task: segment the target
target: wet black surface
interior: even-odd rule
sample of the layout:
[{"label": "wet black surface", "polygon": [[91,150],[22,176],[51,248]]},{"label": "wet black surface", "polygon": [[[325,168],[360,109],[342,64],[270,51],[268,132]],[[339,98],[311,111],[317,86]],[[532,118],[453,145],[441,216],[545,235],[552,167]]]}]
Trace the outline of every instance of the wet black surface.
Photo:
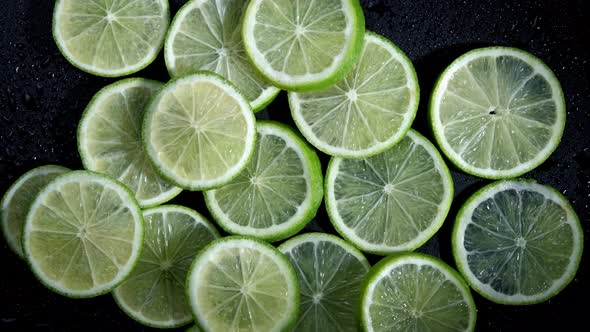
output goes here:
[{"label": "wet black surface", "polygon": [[[421,106],[414,128],[432,138],[426,123],[426,106],[435,78],[456,56],[479,46],[500,45],[519,47],[538,56],[552,68],[561,82],[566,98],[568,114],[566,130],[561,144],[548,161],[524,176],[555,187],[571,201],[583,224],[586,239],[590,238],[589,229],[590,213],[590,81],[588,36],[590,36],[589,14],[582,0],[574,1],[449,1],[416,0],[411,1],[363,0],[368,29],[387,36],[406,52],[415,65],[421,84]],[[75,130],[84,107],[96,91],[115,80],[95,77],[75,69],[59,53],[51,36],[51,14],[54,1],[47,0],[15,1],[4,1],[0,10],[0,193],[4,192],[16,178],[32,167],[53,163],[76,169],[82,167],[76,148]],[[51,331],[149,330],[124,315],[108,295],[88,300],[71,300],[52,293],[35,280],[24,262],[17,258],[2,240],[0,247],[0,331],[22,330],[28,328]],[[585,254],[576,278],[561,294],[543,304],[520,307],[496,305],[474,294],[478,310],[477,331],[579,330],[585,325],[590,286],[589,257]],[[442,230],[420,250],[439,256],[453,266],[450,250],[450,226],[458,207],[472,192],[489,182],[453,171],[457,196],[450,215]],[[279,120],[291,124],[286,97],[283,92],[261,116]],[[151,66],[135,75],[164,81],[168,79],[161,55]],[[183,193],[174,201],[207,213],[200,193]],[[324,211],[308,229],[332,231]],[[172,11],[176,11],[184,1],[171,1]],[[370,257],[374,263],[379,257]]]}]

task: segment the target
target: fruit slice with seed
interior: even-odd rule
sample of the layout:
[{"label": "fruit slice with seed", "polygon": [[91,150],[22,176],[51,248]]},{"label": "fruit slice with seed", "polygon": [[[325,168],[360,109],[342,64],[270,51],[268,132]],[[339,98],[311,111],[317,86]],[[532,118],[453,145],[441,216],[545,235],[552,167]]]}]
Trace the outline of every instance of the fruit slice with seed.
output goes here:
[{"label": "fruit slice with seed", "polygon": [[289,92],[289,101],[292,114],[296,124],[303,134],[316,148],[330,155],[351,158],[359,158],[371,156],[390,148],[403,138],[413,122],[418,107],[419,93],[417,77],[412,64],[402,51],[387,39],[376,34],[366,32],[363,51],[358,62],[345,79],[330,87],[322,90],[304,93]]},{"label": "fruit slice with seed", "polygon": [[388,254],[416,249],[432,237],[441,226],[449,210],[453,195],[453,183],[448,169],[439,153],[429,141],[411,129],[403,140],[391,149],[372,157],[361,159],[353,159],[333,158],[328,167],[326,178],[326,207],[332,223],[341,235],[363,251],[379,254]]},{"label": "fruit slice with seed", "polygon": [[162,88],[163,84],[158,82],[139,78],[133,78],[120,81],[104,88],[98,92],[90,102],[83,115],[78,128],[78,149],[86,169],[106,174],[119,180],[135,193],[136,198],[143,207],[152,206],[164,203],[179,194],[181,189],[171,184],[158,175],[142,146],[141,126],[146,107],[150,99],[154,95]]},{"label": "fruit slice with seed", "polygon": [[165,44],[165,59],[168,70],[173,77],[183,76],[198,70],[213,71],[235,84],[248,100],[255,111],[261,110],[273,100],[280,90],[270,85],[267,81],[255,68],[245,54],[241,33],[241,17],[249,1],[241,0],[207,0],[203,1],[189,1],[181,8],[174,18],[167,36]]},{"label": "fruit slice with seed", "polygon": [[198,324],[206,331],[289,331],[297,319],[299,306],[299,287],[294,269],[285,256],[269,244],[251,237],[231,236],[213,241],[199,254],[191,267],[187,281],[187,289],[189,301]]},{"label": "fruit slice with seed", "polygon": [[357,60],[362,47],[364,32],[364,16],[358,0],[293,1],[289,0],[254,0],[249,3],[244,15],[242,31],[245,49],[252,62],[264,76],[276,86],[292,91],[309,91],[329,86],[344,78]]},{"label": "fruit slice with seed", "polygon": [[497,303],[517,305],[543,302],[559,293],[574,278],[583,252],[583,232],[578,218],[568,201],[555,189],[527,180],[507,180],[493,183],[476,192],[462,207],[458,214],[454,227],[452,239],[454,257],[459,269],[473,288],[485,297]]},{"label": "fruit slice with seed", "polygon": [[369,269],[369,264],[360,251],[338,237],[323,233],[308,233],[293,238],[282,244],[279,248],[287,257],[295,267],[300,285],[301,307],[301,314],[293,331],[358,331],[359,322],[358,317],[360,290],[361,285]]},{"label": "fruit slice with seed", "polygon": [[192,321],[192,314],[185,297],[185,282],[190,265],[197,253],[210,242],[219,236],[214,227],[200,215],[193,210],[184,207],[173,205],[165,205],[154,208],[148,209],[143,212],[145,229],[144,242],[144,249],[136,265],[126,281],[114,290],[113,294],[120,307],[134,319],[145,325],[160,328],[170,328],[185,325]]},{"label": "fruit slice with seed", "polygon": [[162,47],[169,22],[169,8],[167,0],[117,1],[101,1],[57,0],[55,6],[53,16],[53,35],[58,47],[67,60],[80,69],[92,74],[101,76],[112,77],[129,75],[142,69],[153,61]]},{"label": "fruit slice with seed", "polygon": [[52,165],[48,165],[35,168],[29,171],[17,179],[5,193],[0,202],[0,216],[1,228],[8,245],[19,257],[24,258],[22,243],[22,237],[23,229],[30,206],[38,194],[41,189],[58,176],[71,170],[64,167]]},{"label": "fruit slice with seed", "polygon": [[260,120],[257,124],[257,144],[251,160],[245,170],[227,185],[218,189],[205,192],[207,206],[218,223],[230,233],[253,236],[270,241],[277,241],[293,235],[299,231],[315,216],[323,197],[323,180],[320,161],[317,155],[291,128],[279,123]]},{"label": "fruit slice with seed", "polygon": [[560,84],[554,74],[542,61],[530,54],[514,48],[498,47],[490,47],[471,51],[454,61],[445,71],[437,83],[430,104],[430,118],[435,137],[445,155],[462,170],[470,174],[491,179],[512,178],[523,174],[533,169],[546,160],[559,144],[564,131],[566,114],[564,97]]},{"label": "fruit slice with seed", "polygon": [[26,258],[33,272],[44,285],[56,292],[69,297],[81,298],[97,296],[109,292],[128,276],[136,262],[141,249],[143,236],[143,222],[140,208],[132,193],[119,182],[98,173],[86,171],[73,171],[57,177],[42,190],[32,204],[26,220],[23,236],[23,246]]}]

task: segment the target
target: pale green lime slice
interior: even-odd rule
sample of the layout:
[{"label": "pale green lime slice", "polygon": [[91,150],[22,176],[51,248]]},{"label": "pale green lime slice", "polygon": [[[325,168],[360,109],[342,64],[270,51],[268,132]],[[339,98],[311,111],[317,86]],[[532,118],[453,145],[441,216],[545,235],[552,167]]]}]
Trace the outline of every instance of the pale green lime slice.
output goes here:
[{"label": "pale green lime slice", "polygon": [[78,129],[78,149],[86,169],[106,174],[117,179],[127,186],[135,195],[141,206],[151,206],[161,204],[175,197],[181,190],[160,177],[149,160],[145,151],[142,146],[141,126],[146,107],[150,99],[154,95],[162,88],[163,84],[158,82],[139,78],[132,78],[119,81],[104,88],[97,93],[87,107],[81,119]]},{"label": "pale green lime slice", "polygon": [[358,331],[359,322],[358,317],[360,293],[361,285],[370,267],[368,262],[362,253],[348,243],[335,236],[323,233],[308,233],[290,239],[279,247],[280,251],[284,253],[294,266],[299,280],[301,301],[300,314],[294,331]]},{"label": "pale green lime slice", "polygon": [[221,188],[205,192],[205,200],[210,211],[220,226],[230,233],[244,235],[250,235],[273,242],[292,236],[299,231],[315,216],[323,197],[323,179],[320,162],[316,153],[290,128],[277,122],[259,121],[257,125],[257,144],[253,156],[245,170],[228,184]]},{"label": "pale green lime slice", "polygon": [[546,160],[559,144],[564,130],[566,114],[564,96],[559,82],[553,73],[542,61],[530,54],[514,48],[498,47],[490,47],[471,51],[454,61],[441,76],[435,87],[430,104],[430,118],[435,137],[445,155],[463,171],[481,177],[495,179],[516,177],[533,169]]},{"label": "pale green lime slice", "polygon": [[112,77],[129,75],[142,69],[151,63],[156,57],[162,47],[169,22],[169,8],[167,0],[130,0],[126,1],[108,0],[56,0],[53,16],[53,35],[59,49],[69,62],[80,69],[92,74],[101,76]]},{"label": "pale green lime slice", "polygon": [[453,183],[448,169],[439,153],[429,141],[415,131],[411,130],[402,140],[391,149],[369,158],[357,159],[332,158],[326,174],[326,207],[332,223],[337,231],[345,238],[361,250],[372,253],[383,254],[414,250],[431,238],[441,226],[449,210],[453,196]]},{"label": "pale green lime slice", "polygon": [[417,76],[411,61],[390,41],[376,34],[367,32],[364,39],[364,47],[358,62],[345,79],[332,86],[322,90],[304,93],[289,92],[289,101],[292,115],[297,126],[310,143],[323,152],[329,155],[352,158],[361,158],[374,155],[390,148],[402,139],[410,128],[416,114],[419,98],[419,90]]},{"label": "pale green lime slice", "polygon": [[217,73],[235,84],[248,100],[255,111],[261,110],[273,100],[280,90],[270,85],[255,68],[247,57],[243,46],[241,32],[242,15],[249,1],[245,0],[194,0],[186,3],[175,16],[168,33],[165,43],[165,61],[171,76],[181,76],[192,73],[196,70],[205,70]]},{"label": "pale green lime slice", "polygon": [[33,272],[44,285],[56,292],[69,297],[79,298],[92,297],[109,292],[128,276],[136,262],[142,246],[143,234],[143,220],[139,206],[132,193],[120,183],[101,174],[87,171],[73,171],[57,177],[42,190],[32,204],[26,220],[23,236],[24,253]]},{"label": "pale green lime slice", "polygon": [[256,136],[255,119],[249,104],[233,85],[214,74],[202,72],[174,80],[165,85],[152,100],[144,117],[143,130],[144,145],[150,158],[162,176],[180,187],[191,190],[204,190],[222,186],[230,181],[246,167],[254,149]]},{"label": "pale green lime slice", "polygon": [[404,331],[413,332],[434,331],[441,332],[474,331],[476,319],[476,310],[474,302],[468,287],[459,274],[446,264],[435,258],[420,253],[405,253],[385,258],[372,268],[365,282],[361,298],[361,318],[364,331]]},{"label": "pale green lime slice", "polygon": [[159,328],[171,328],[185,325],[193,320],[190,308],[185,297],[185,284],[187,273],[191,263],[198,252],[211,241],[220,236],[210,223],[195,211],[184,207],[173,205],[165,205],[143,211],[145,233],[142,252],[137,263],[129,277],[118,287],[113,292],[114,298],[118,304],[129,316],[143,324]]},{"label": "pale green lime slice", "polygon": [[299,290],[296,273],[286,257],[275,248],[263,241],[251,237],[231,236],[213,241],[199,254],[191,267],[187,281],[187,289],[189,301],[198,324],[204,331],[290,331],[297,319],[299,310]]},{"label": "pale green lime slice", "polygon": [[22,243],[22,237],[23,229],[30,206],[40,190],[56,177],[71,170],[64,167],[52,165],[48,165],[35,168],[25,173],[14,182],[4,195],[0,203],[0,219],[2,232],[8,245],[19,257],[24,258]]},{"label": "pale green lime slice", "polygon": [[560,292],[575,276],[583,250],[583,232],[578,217],[565,197],[555,189],[538,184],[530,180],[508,180],[493,183],[476,192],[462,207],[458,214],[454,227],[452,239],[454,257],[459,269],[471,286],[483,296],[497,303],[517,305],[539,303],[545,301]]},{"label": "pale green lime slice", "polygon": [[251,0],[244,14],[242,32],[246,52],[258,70],[273,84],[286,90],[299,91],[314,90],[329,86],[343,79],[356,62],[362,48],[364,32],[364,16],[358,0],[306,0],[302,1],[282,0]]}]

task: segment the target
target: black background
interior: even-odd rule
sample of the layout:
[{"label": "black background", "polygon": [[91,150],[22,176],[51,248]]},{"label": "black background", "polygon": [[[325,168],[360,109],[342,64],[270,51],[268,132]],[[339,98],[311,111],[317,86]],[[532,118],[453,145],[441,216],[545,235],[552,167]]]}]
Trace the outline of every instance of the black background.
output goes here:
[{"label": "black background", "polygon": [[[362,0],[368,29],[388,37],[407,53],[417,69],[421,87],[421,104],[414,128],[432,138],[426,123],[427,102],[436,77],[453,59],[473,48],[492,45],[514,46],[532,52],[552,68],[562,84],[567,104],[567,125],[561,144],[547,162],[524,176],[555,187],[571,201],[583,224],[586,239],[590,238],[588,222],[590,218],[590,80],[589,60],[590,16],[582,1],[510,1]],[[95,92],[117,79],[98,78],[75,69],[61,56],[51,36],[51,19],[54,0],[11,1],[1,2],[0,16],[0,195],[19,176],[31,168],[50,163],[80,169],[81,164],[76,147],[76,128],[82,111]],[[44,288],[32,275],[25,264],[1,241],[0,250],[0,332],[33,328],[46,331],[148,330],[123,314],[109,295],[87,300],[73,300],[55,294]],[[562,293],[543,304],[519,307],[495,305],[474,293],[478,312],[477,331],[585,330],[590,284],[589,259],[585,253],[576,277]],[[450,250],[450,226],[459,205],[473,192],[488,182],[453,170],[456,195],[452,210],[442,230],[420,250],[440,257],[453,266]],[[285,94],[281,94],[259,117],[276,119],[292,125]],[[153,64],[135,75],[164,81],[168,79],[162,55]],[[200,193],[183,193],[173,202],[189,206],[207,215]],[[316,219],[307,229],[332,231],[322,206]],[[185,1],[171,0],[171,9],[173,15]],[[380,258],[370,256],[372,264]],[[325,166],[328,157],[321,156]]]}]

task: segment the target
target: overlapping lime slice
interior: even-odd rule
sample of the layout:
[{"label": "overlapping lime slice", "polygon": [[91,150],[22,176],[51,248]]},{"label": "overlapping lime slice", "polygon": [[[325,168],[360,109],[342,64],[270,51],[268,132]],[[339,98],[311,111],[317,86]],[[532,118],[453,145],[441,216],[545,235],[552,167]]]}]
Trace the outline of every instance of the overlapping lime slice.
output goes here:
[{"label": "overlapping lime slice", "polygon": [[243,12],[248,4],[248,0],[194,0],[186,3],[176,15],[172,23],[165,42],[165,61],[171,76],[175,77],[189,74],[197,70],[205,70],[215,72],[235,84],[248,100],[255,111],[261,110],[274,99],[280,90],[270,85],[267,81],[255,68],[245,54],[241,33]]}]

